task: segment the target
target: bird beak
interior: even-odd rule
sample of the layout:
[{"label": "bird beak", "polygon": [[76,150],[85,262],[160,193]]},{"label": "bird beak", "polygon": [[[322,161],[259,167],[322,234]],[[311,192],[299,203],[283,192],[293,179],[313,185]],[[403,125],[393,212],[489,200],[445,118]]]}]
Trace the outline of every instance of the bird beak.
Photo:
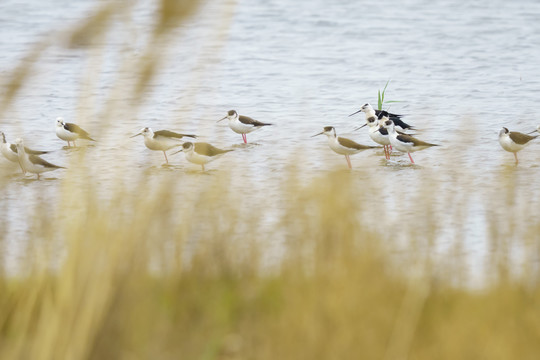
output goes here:
[{"label": "bird beak", "polygon": [[140,132],[132,136],[129,137],[132,138],[133,138],[137,136],[142,135],[142,133]]},{"label": "bird beak", "polygon": [[361,109],[357,111],[347,116],[349,116],[349,117],[356,114],[363,111],[361,110],[363,109]]},{"label": "bird beak", "polygon": [[367,124],[367,123],[359,127],[354,129],[353,131],[359,130],[360,129],[366,126]]},{"label": "bird beak", "polygon": [[219,122],[227,118],[227,116],[226,116],[221,119],[216,122]]},{"label": "bird beak", "polygon": [[322,132],[317,134],[316,134],[310,137],[313,137],[324,134],[324,132]]},{"label": "bird beak", "polygon": [[180,152],[183,152],[183,148],[178,151],[171,154],[172,155],[176,154]]},{"label": "bird beak", "polygon": [[537,132],[537,130],[535,130],[533,131],[526,134],[532,134]]}]

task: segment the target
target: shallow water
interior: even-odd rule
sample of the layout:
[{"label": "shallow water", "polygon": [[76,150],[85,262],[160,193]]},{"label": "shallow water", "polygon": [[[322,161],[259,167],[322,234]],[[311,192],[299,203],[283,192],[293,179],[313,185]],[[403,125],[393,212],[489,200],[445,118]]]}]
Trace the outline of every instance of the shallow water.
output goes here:
[{"label": "shallow water", "polygon": [[[411,200],[411,206],[380,214],[391,232],[406,223],[414,225],[423,215],[414,211],[414,195],[424,178],[438,177],[437,188],[443,195],[435,210],[440,214],[457,212],[451,201],[460,195],[467,206],[462,233],[451,223],[444,224],[440,237],[441,252],[457,238],[464,238],[465,253],[477,255],[489,250],[485,218],[487,212],[500,212],[501,219],[509,209],[484,207],[497,192],[492,180],[512,176],[519,186],[516,197],[538,210],[538,143],[519,153],[521,163],[515,168],[512,155],[501,150],[496,137],[502,125],[516,131],[531,132],[539,122],[533,114],[540,113],[539,34],[540,3],[533,1],[482,1],[467,5],[459,1],[385,0],[369,5],[355,1],[272,1],[206,2],[194,18],[174,32],[168,45],[156,48],[164,53],[158,74],[142,100],[134,106],[129,92],[122,90],[135,79],[129,67],[118,66],[127,59],[137,60],[144,54],[154,19],[154,1],[138,1],[128,22],[117,19],[101,46],[84,49],[67,49],[61,32],[82,22],[97,5],[92,1],[70,1],[4,0],[0,5],[3,40],[0,44],[0,71],[5,78],[36,44],[49,38],[54,44],[46,50],[25,87],[2,115],[0,126],[11,141],[21,136],[31,148],[55,150],[46,159],[64,166],[80,151],[87,151],[86,164],[95,180],[105,191],[119,180],[128,184],[141,173],[176,176],[189,187],[225,169],[230,170],[241,198],[249,204],[273,198],[276,212],[280,211],[280,185],[293,158],[305,179],[333,171],[346,171],[346,160],[330,151],[323,136],[310,138],[328,124],[362,144],[372,144],[366,131],[351,132],[364,121],[362,114],[347,117],[367,101],[376,106],[377,92],[390,79],[386,100],[401,100],[390,105],[391,111],[408,115],[405,120],[419,129],[418,138],[443,145],[413,154],[417,165],[411,166],[406,155],[395,156],[387,163],[380,151],[368,151],[352,156],[353,176],[378,179],[380,190],[370,201],[375,210]],[[53,208],[64,178],[73,172],[62,170],[46,174],[47,181],[32,181],[18,174],[17,167],[1,158],[0,169],[7,182],[2,199],[7,243],[5,254],[8,264],[25,255],[21,244],[26,235],[25,215],[37,199],[47,199]],[[144,126],[196,134],[220,148],[235,147],[236,151],[207,166],[210,171],[201,175],[198,166],[186,162],[182,154],[169,156],[171,167],[162,167],[163,155],[145,148],[141,137],[128,138]],[[99,140],[94,146],[83,149],[64,149],[65,144],[54,135],[54,120],[58,116],[81,125]],[[248,135],[249,145],[241,145],[241,136],[230,131],[225,122],[215,123],[230,109],[276,125]],[[241,183],[247,181],[258,190],[243,195]],[[535,214],[525,214],[522,222],[527,223]],[[100,127],[104,116],[110,126]]]}]

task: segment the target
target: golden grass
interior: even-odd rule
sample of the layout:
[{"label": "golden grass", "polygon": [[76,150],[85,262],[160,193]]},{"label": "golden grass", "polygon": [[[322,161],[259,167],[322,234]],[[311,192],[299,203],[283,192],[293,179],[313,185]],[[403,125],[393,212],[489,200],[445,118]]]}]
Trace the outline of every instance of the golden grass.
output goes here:
[{"label": "golden grass", "polygon": [[[18,273],[0,273],[0,359],[443,359],[536,359],[540,353],[540,316],[537,257],[540,222],[529,224],[516,244],[512,235],[521,212],[534,211],[525,203],[502,221],[500,213],[486,214],[492,248],[480,278],[487,279],[481,286],[471,287],[467,279],[469,265],[460,255],[460,238],[454,255],[437,264],[430,256],[439,225],[434,213],[439,197],[458,197],[447,209],[457,225],[464,218],[463,199],[469,194],[447,195],[420,184],[415,198],[418,214],[424,219],[418,228],[404,228],[408,251],[402,254],[383,232],[371,231],[373,222],[382,217],[368,206],[364,193],[379,186],[370,178],[360,187],[347,172],[323,174],[304,186],[293,171],[280,184],[283,197],[292,199],[273,225],[273,232],[259,230],[269,226],[265,219],[266,203],[247,210],[237,203],[228,173],[212,176],[178,207],[170,193],[182,193],[182,184],[169,177],[154,179],[151,174],[142,175],[136,190],[116,189],[105,202],[91,180],[79,187],[68,180],[63,182],[63,196],[54,213],[47,212],[47,199],[36,201],[36,208],[27,210],[31,225],[27,241],[27,256]],[[154,36],[158,37],[193,13],[197,3],[164,0]],[[91,42],[88,32],[107,23],[117,7],[106,6],[93,18],[72,32],[70,46],[85,46]],[[514,202],[517,185],[512,175],[505,173],[494,183],[501,193],[484,203],[495,208]],[[139,80],[130,91],[139,97],[157,70],[158,59],[152,57],[153,43],[139,67]],[[17,67],[0,111],[4,111],[27,79],[29,68]],[[268,241],[283,240],[284,254],[268,264]],[[526,248],[523,268],[506,257],[509,248],[516,245]],[[437,183],[437,175],[426,173],[425,184]],[[36,49],[29,57],[37,62],[40,53]],[[397,205],[408,201],[406,193]],[[1,220],[0,231],[7,225]]]},{"label": "golden grass", "polygon": [[62,213],[83,209],[75,217],[55,216],[34,223],[35,242],[28,247],[46,261],[28,261],[29,273],[0,277],[0,358],[13,359],[98,359],[175,358],[204,359],[255,358],[259,359],[400,358],[423,359],[444,358],[534,359],[540,350],[540,313],[538,301],[537,271],[512,279],[500,277],[489,285],[471,289],[464,284],[455,287],[449,277],[439,275],[446,265],[430,264],[425,257],[398,261],[379,235],[365,231],[366,225],[357,214],[367,211],[356,202],[358,189],[347,173],[330,173],[309,186],[300,186],[287,178],[288,189],[296,192],[299,201],[291,205],[278,223],[279,229],[287,238],[285,256],[276,268],[269,270],[262,266],[264,246],[254,241],[262,224],[261,209],[252,213],[252,218],[241,220],[226,176],[216,176],[189,211],[177,208],[168,193],[175,185],[167,179],[146,197],[118,191],[115,198],[106,203],[98,201],[91,188],[83,193],[71,190],[61,203]]}]

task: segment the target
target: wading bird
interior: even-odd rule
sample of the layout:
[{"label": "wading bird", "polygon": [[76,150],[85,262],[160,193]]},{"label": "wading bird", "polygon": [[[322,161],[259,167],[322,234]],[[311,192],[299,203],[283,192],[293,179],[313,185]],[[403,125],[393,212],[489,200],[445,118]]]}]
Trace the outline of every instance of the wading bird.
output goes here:
[{"label": "wading bird", "polygon": [[314,137],[320,135],[326,135],[328,139],[328,144],[331,149],[335,152],[341,155],[345,156],[349,169],[352,169],[352,167],[349,155],[355,154],[363,150],[378,148],[375,146],[368,146],[359,144],[349,139],[343,137],[337,136],[336,132],[334,127],[330,126],[326,126],[321,133],[316,134],[311,137]]},{"label": "wading bird", "polygon": [[216,122],[219,122],[223,120],[228,119],[228,123],[230,128],[235,132],[242,135],[244,143],[247,143],[247,134],[259,129],[265,126],[269,126],[274,124],[267,123],[263,123],[259,121],[246,116],[240,115],[234,110],[230,110],[225,117],[224,117]]},{"label": "wading bird", "polygon": [[181,140],[184,137],[196,138],[196,135],[182,134],[166,130],[152,131],[152,128],[146,127],[142,129],[141,128],[140,132],[130,137],[132,138],[141,135],[144,137],[144,144],[148,149],[158,151],[162,151],[164,155],[167,165],[168,163],[166,152],[168,150],[182,145]]}]

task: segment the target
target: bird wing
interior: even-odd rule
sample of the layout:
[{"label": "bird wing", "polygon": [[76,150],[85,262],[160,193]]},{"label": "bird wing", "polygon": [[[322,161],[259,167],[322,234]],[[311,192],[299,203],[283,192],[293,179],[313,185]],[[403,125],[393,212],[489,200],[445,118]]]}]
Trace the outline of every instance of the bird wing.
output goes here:
[{"label": "bird wing", "polygon": [[267,126],[272,125],[274,124],[267,123],[263,123],[259,121],[246,116],[240,115],[239,117],[239,121],[244,124],[248,125],[252,125],[256,127],[263,126]]},{"label": "bird wing", "polygon": [[64,126],[65,129],[71,132],[78,134],[81,138],[89,140],[96,141],[90,137],[89,133],[77,125],[72,123],[65,123]]},{"label": "bird wing", "polygon": [[40,155],[49,153],[49,151],[41,151],[29,149],[30,148],[25,147],[25,151],[27,154],[34,155]]},{"label": "bird wing", "polygon": [[406,134],[401,134],[403,135],[398,135],[397,138],[400,142],[407,143],[411,143],[415,146],[425,146],[423,147],[432,146],[438,146],[440,145],[428,143],[415,138],[411,136]]},{"label": "bird wing", "polygon": [[154,132],[154,135],[167,137],[172,138],[177,138],[182,139],[180,138],[187,137],[196,138],[196,135],[184,134],[182,134],[166,130],[161,130]]},{"label": "bird wing", "polygon": [[214,156],[232,151],[234,150],[224,150],[217,148],[212,145],[208,143],[200,142],[194,144],[194,149],[197,153],[202,154],[209,156]]},{"label": "bird wing", "polygon": [[45,167],[52,168],[63,168],[65,167],[55,165],[50,163],[36,155],[31,155],[30,154],[29,159],[33,164],[41,165]]},{"label": "bird wing", "polygon": [[[396,114],[390,113],[388,111],[388,115],[391,120],[396,119],[398,119],[402,117],[403,115]],[[379,115],[383,110],[380,110],[377,109],[376,108],[375,113],[378,117]]]},{"label": "bird wing", "polygon": [[523,145],[539,136],[537,135],[534,136],[525,134],[518,132],[510,132],[509,135],[510,139],[516,143],[516,144]]},{"label": "bird wing", "polygon": [[338,137],[337,139],[339,144],[347,148],[350,148],[360,150],[366,149],[373,148],[372,146],[368,146],[362,145],[357,143],[352,140],[346,138]]},{"label": "bird wing", "polygon": [[394,118],[390,117],[390,118],[394,123],[395,125],[400,127],[403,129],[409,129],[414,130],[413,126],[410,125],[406,123],[399,118]]}]

